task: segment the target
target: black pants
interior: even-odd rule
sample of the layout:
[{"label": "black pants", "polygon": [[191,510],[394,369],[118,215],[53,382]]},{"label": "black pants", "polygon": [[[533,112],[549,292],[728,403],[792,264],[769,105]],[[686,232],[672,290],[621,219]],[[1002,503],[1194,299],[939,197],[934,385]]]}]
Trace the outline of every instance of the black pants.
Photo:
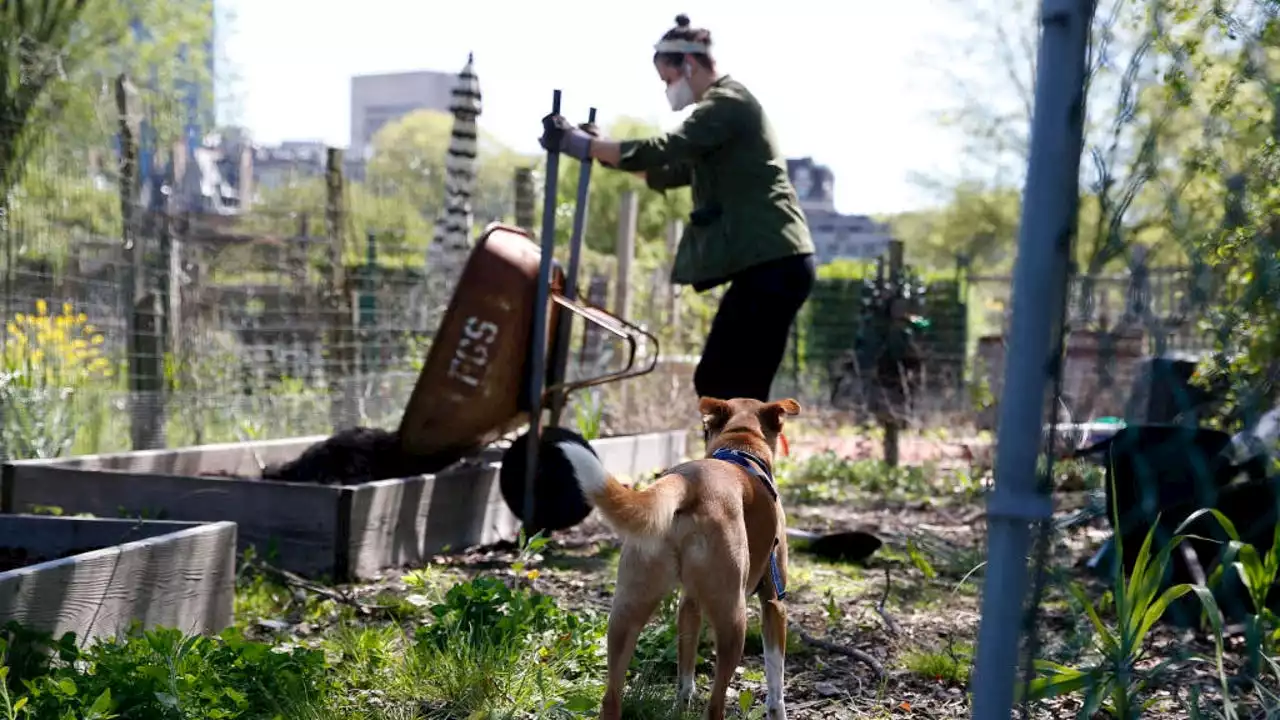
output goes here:
[{"label": "black pants", "polygon": [[771,385],[784,356],[790,329],[801,307],[811,292],[815,279],[815,263],[812,255],[797,255],[752,267],[733,277],[716,313],[694,376],[694,387],[700,397],[712,397],[720,399],[747,398],[768,401]]}]

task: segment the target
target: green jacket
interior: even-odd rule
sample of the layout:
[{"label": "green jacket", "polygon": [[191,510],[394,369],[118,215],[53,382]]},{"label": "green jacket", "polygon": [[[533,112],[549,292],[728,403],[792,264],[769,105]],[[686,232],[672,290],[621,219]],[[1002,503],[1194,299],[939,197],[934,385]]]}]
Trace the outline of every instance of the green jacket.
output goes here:
[{"label": "green jacket", "polygon": [[671,279],[675,284],[691,284],[701,291],[722,283],[743,270],[765,262],[815,252],[810,234],[772,129],[758,100],[741,84],[724,75],[713,84],[679,129],[655,138],[621,142],[620,170],[645,173],[647,185],[656,192],[691,185],[694,211],[685,228],[673,264]]}]

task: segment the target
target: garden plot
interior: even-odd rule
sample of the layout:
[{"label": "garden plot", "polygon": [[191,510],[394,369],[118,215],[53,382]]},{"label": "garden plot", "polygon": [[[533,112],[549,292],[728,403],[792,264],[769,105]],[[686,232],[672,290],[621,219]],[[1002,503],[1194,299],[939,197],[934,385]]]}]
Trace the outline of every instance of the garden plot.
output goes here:
[{"label": "garden plot", "polygon": [[[511,549],[510,544],[439,555],[415,571],[389,571],[359,584],[324,585],[257,564],[242,570],[237,591],[236,628],[198,645],[181,662],[201,684],[179,691],[177,701],[213,717],[225,712],[257,716],[366,718],[372,720],[480,717],[558,720],[594,715],[602,693],[604,632],[616,576],[617,538],[593,517],[576,528]],[[777,473],[792,528],[866,528],[886,541],[865,564],[828,563],[794,551],[787,603],[790,625],[786,682],[789,716],[795,720],[911,717],[968,718],[967,688],[978,621],[985,541],[981,483],[928,467],[890,469],[875,461],[843,459],[826,453],[781,462]],[[1097,609],[1100,625],[1114,633],[1120,620],[1101,600],[1105,588],[1077,568],[1103,538],[1100,522],[1055,536],[1036,638],[1039,657],[1105,679],[1108,660],[1080,597]],[[1196,687],[1211,699],[1218,684],[1212,661],[1214,642],[1157,628],[1142,645],[1144,655],[1122,663],[1145,687],[1133,696],[1152,703],[1142,717],[1164,720],[1187,717],[1188,690]],[[153,635],[90,651],[74,664],[36,670],[45,688],[68,680],[87,689],[82,707],[47,696],[33,697],[32,706],[84,711],[102,689],[132,678],[168,677],[168,656],[149,649],[173,640]],[[675,592],[642,634],[628,683],[627,718],[670,719],[675,686]],[[753,600],[745,659],[732,688],[748,719],[762,718],[765,689],[757,611]],[[1083,703],[1083,691],[1071,691],[1038,706],[1033,718],[1074,717]],[[708,632],[700,648],[697,688],[705,697],[713,656]],[[113,711],[141,717],[163,688],[135,696]],[[1080,507],[1085,492],[1060,493],[1061,506]],[[1240,652],[1228,647],[1224,668],[1238,674]],[[1257,693],[1239,698],[1256,709]],[[237,668],[262,666],[251,678]],[[264,690],[259,677],[276,683]],[[1096,486],[1096,473],[1082,481]]]},{"label": "garden plot", "polygon": [[[518,522],[504,504],[499,490],[497,452],[491,451],[439,473],[341,486],[259,480],[263,466],[288,461],[325,437],[303,438],[78,457],[69,459],[20,461],[6,464],[1,509],[7,513],[35,511],[42,507],[56,507],[67,513],[199,521],[228,520],[237,522],[240,548],[254,547],[260,557],[285,570],[308,576],[345,580],[372,576],[381,568],[420,564],[436,553],[513,538]],[[592,443],[608,471],[620,475],[637,475],[674,464],[684,456],[684,431],[602,439]]]},{"label": "garden plot", "polygon": [[30,629],[60,635],[73,631],[79,639],[121,636],[135,621],[146,627],[175,627],[192,634],[215,633],[231,625],[235,585],[236,527],[231,522],[203,523],[19,515],[0,516],[0,624],[14,621]]},{"label": "garden plot", "polygon": [[[401,679],[355,692],[388,703],[388,717],[419,702],[447,717],[467,717],[477,710],[511,712],[513,717],[569,717],[593,711],[601,693],[602,661],[583,646],[601,642],[616,576],[617,538],[593,516],[573,530],[532,542],[524,551],[481,549],[438,557],[426,568],[364,584],[309,592],[307,598],[262,580],[244,590],[241,621],[250,634],[265,642],[321,648],[343,655],[394,658],[389,676]],[[970,711],[967,690],[979,618],[985,539],[981,485],[928,467],[889,469],[874,461],[837,461],[816,456],[782,464],[779,473],[791,527],[810,529],[867,529],[884,539],[886,546],[864,564],[829,563],[794,551],[787,603],[790,625],[787,676],[789,717],[800,719],[908,717],[967,718]],[[1106,588],[1077,569],[1107,535],[1099,522],[1062,534],[1056,542],[1037,633],[1041,657],[1083,671],[1099,666],[1099,639],[1070,587],[1076,584],[1100,609],[1101,620],[1114,631],[1116,620],[1098,599]],[[1187,717],[1188,689],[1197,688],[1212,697],[1218,682],[1211,665],[1196,660],[1214,656],[1213,642],[1156,627],[1144,648],[1158,656],[1138,661],[1135,677],[1147,684],[1139,698],[1153,702],[1143,717],[1167,720]],[[627,701],[630,718],[667,718],[675,686],[674,593],[643,633],[632,668]],[[753,599],[746,657],[734,687],[740,701],[760,712],[765,691],[757,610]],[[458,635],[467,617],[503,617],[507,629],[440,646],[425,642],[422,628],[446,626]],[[1084,698],[1079,692],[1041,703],[1033,718],[1074,717]],[[698,687],[704,694],[710,682],[712,648],[708,632],[701,644]],[[1084,491],[1061,495],[1064,509],[1084,505]],[[1151,670],[1164,658],[1173,662],[1158,671]],[[483,658],[464,655],[480,647]],[[1239,666],[1228,654],[1228,672]]]}]

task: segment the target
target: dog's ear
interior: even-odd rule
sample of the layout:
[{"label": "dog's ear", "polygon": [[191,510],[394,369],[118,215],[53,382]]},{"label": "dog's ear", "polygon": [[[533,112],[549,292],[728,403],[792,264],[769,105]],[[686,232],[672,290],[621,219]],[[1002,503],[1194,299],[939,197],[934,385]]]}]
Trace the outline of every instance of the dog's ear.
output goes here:
[{"label": "dog's ear", "polygon": [[800,405],[793,399],[788,399],[772,402],[765,405],[759,410],[759,416],[766,427],[777,433],[781,430],[784,416],[794,416],[800,413]]},{"label": "dog's ear", "polygon": [[699,401],[699,410],[702,415],[704,424],[713,424],[718,421],[723,422],[727,420],[731,414],[731,409],[727,401],[709,397],[702,397]]},{"label": "dog's ear", "polygon": [[778,406],[787,416],[795,416],[800,414],[801,410],[801,406],[796,400],[789,398],[777,401],[771,404]]}]

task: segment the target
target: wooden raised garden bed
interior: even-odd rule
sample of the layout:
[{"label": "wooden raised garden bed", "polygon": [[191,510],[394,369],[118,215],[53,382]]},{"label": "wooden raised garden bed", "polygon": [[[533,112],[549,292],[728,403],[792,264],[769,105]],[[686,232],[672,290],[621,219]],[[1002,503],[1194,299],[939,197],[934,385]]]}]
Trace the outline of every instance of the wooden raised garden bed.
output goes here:
[{"label": "wooden raised garden bed", "polygon": [[[68,513],[199,521],[230,520],[237,523],[240,548],[254,546],[260,556],[280,567],[304,575],[342,580],[371,577],[388,567],[418,564],[440,551],[511,539],[519,526],[500,494],[498,453],[487,451],[477,459],[437,474],[343,486],[259,480],[260,466],[291,460],[324,436],[249,443],[238,443],[49,460],[18,461],[5,464],[0,509],[6,513],[30,512],[40,506],[56,506]],[[621,475],[637,475],[672,465],[684,458],[686,433],[682,431],[602,439],[592,443],[608,471]]]},{"label": "wooden raised garden bed", "polygon": [[52,633],[56,637],[73,631],[79,640],[120,636],[136,621],[147,627],[175,627],[189,633],[217,633],[233,622],[236,549],[236,525],[230,522],[200,523],[122,519],[9,515],[0,517],[0,622],[17,621],[31,629]]}]

